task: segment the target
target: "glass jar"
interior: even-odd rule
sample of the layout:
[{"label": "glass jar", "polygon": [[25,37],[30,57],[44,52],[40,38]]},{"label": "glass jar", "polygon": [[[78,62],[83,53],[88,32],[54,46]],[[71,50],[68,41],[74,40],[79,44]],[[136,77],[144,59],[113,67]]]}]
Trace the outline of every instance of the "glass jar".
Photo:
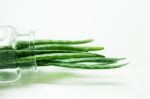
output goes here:
[{"label": "glass jar", "polygon": [[[24,69],[36,70],[36,60],[34,52],[34,41],[33,39],[34,33],[32,32],[22,34],[17,32],[15,28],[11,26],[0,26],[0,83],[13,82],[17,80],[18,80],[21,75],[21,71]],[[22,61],[20,57],[18,57],[19,53],[23,53],[21,52],[29,52],[27,53],[31,56],[33,56],[33,58],[25,62]]]}]

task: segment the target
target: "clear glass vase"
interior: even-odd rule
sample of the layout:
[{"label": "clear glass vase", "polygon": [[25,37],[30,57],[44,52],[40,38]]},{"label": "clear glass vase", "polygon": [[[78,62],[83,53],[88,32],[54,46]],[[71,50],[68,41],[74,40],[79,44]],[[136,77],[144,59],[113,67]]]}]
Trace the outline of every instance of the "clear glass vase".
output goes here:
[{"label": "clear glass vase", "polygon": [[[22,70],[25,69],[29,69],[34,71],[35,70],[37,65],[36,64],[36,59],[34,53],[34,42],[33,38],[34,34],[33,32],[25,33],[26,34],[17,33],[16,29],[14,27],[10,26],[0,26],[0,83],[13,82],[17,80],[18,80],[21,75]],[[28,52],[26,53],[33,57],[29,60],[25,62],[22,61],[20,57],[18,57],[19,54],[17,53],[21,53],[24,52]],[[24,46],[21,46],[22,45]]]}]

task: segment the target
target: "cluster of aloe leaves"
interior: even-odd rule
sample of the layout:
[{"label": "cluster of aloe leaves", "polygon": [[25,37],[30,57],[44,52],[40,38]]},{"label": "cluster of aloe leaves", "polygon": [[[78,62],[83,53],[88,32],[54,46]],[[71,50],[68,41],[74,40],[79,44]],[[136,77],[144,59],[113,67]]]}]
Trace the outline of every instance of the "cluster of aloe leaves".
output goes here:
[{"label": "cluster of aloe leaves", "polygon": [[[109,69],[118,68],[127,65],[127,63],[123,64],[117,62],[126,58],[114,58],[106,57],[106,56],[95,53],[92,52],[95,51],[100,51],[104,49],[104,47],[85,46],[81,46],[81,44],[89,43],[93,41],[92,39],[87,39],[85,40],[78,40],[74,41],[66,40],[35,40],[33,46],[34,44],[34,48],[29,48],[27,44],[29,43],[26,41],[18,41],[17,40],[15,54],[11,46],[4,46],[0,48],[0,58],[1,60],[5,58],[7,61],[0,61],[0,69],[10,68],[23,67],[30,67],[32,61],[36,56],[36,62],[37,66],[55,66],[71,68],[90,69]],[[12,59],[11,59],[11,55],[14,56],[16,57]]]}]

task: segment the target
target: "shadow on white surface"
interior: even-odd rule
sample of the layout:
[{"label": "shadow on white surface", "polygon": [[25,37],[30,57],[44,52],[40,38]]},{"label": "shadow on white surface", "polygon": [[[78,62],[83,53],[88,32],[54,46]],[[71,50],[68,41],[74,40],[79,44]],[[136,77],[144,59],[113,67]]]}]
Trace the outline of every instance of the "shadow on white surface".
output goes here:
[{"label": "shadow on white surface", "polygon": [[52,72],[42,71],[36,72],[28,71],[24,71],[22,74],[21,78],[18,81],[9,83],[0,84],[0,90],[2,89],[11,88],[22,87],[26,87],[31,85],[40,84],[56,85],[69,86],[125,86],[128,84],[123,81],[120,81],[120,77],[119,76],[104,74],[98,75],[88,74],[90,75],[79,73],[78,75],[78,73],[63,71],[58,71]]}]

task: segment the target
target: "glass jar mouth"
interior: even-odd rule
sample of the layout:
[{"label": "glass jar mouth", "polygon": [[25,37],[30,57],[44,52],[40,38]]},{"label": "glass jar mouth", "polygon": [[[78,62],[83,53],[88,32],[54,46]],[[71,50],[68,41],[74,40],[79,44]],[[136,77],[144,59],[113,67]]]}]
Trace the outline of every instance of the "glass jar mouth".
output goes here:
[{"label": "glass jar mouth", "polygon": [[[20,66],[20,64],[17,65],[21,67],[24,69],[26,69],[27,67],[27,69],[31,67],[32,68],[35,70],[37,70],[36,57],[35,58],[34,43],[34,31],[30,31],[29,33],[19,34],[18,35],[15,40],[16,44],[15,42],[15,51],[17,52],[21,51],[25,52],[29,52],[27,53],[28,55],[33,57],[32,60],[29,61],[25,64],[29,65],[31,65],[26,67],[27,66]],[[17,54],[16,52],[17,60],[18,64],[20,60],[18,59],[21,58],[17,56]]]},{"label": "glass jar mouth", "polygon": [[[33,71],[35,71],[37,69],[36,60],[34,49],[34,32],[29,32],[25,34],[19,34],[15,28],[11,26],[0,26],[0,32],[4,33],[3,34],[0,38],[0,83],[11,82],[16,81],[20,77],[22,69],[29,69]],[[19,51],[22,50],[23,50],[27,52],[31,52],[28,54],[32,55],[33,58],[29,61],[22,64],[21,57],[18,57]],[[22,39],[26,47],[24,50],[24,48],[20,49],[18,48],[17,43],[22,41]]]},{"label": "glass jar mouth", "polygon": [[[16,29],[12,26],[0,26],[0,31],[4,34],[6,34],[1,37],[5,37],[0,40],[0,52],[7,52],[2,54],[6,57],[7,57],[7,56],[11,58],[12,59],[18,58],[17,55],[17,53],[16,52],[21,50],[24,51],[30,52],[29,54],[33,56],[33,60],[35,67],[36,65],[36,61],[34,49],[34,31],[32,31],[25,33],[18,33]],[[20,46],[22,47],[26,47],[24,48],[19,48]],[[9,55],[8,53],[9,51]],[[10,53],[11,51],[11,55]]]}]

